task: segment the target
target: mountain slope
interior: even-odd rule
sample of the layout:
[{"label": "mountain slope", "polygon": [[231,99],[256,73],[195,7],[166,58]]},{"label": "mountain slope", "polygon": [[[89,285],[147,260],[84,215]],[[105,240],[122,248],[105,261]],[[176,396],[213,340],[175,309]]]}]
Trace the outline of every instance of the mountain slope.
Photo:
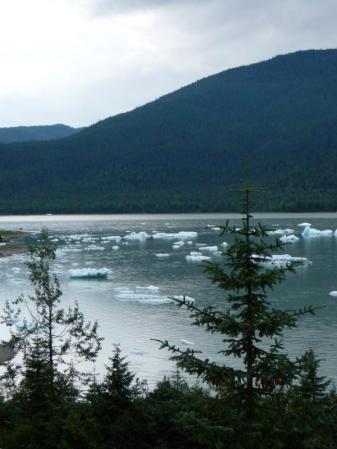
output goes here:
[{"label": "mountain slope", "polygon": [[56,125],[36,126],[24,126],[12,127],[0,128],[0,143],[26,142],[33,141],[40,141],[53,140],[62,138],[70,136],[79,131],[83,128],[74,128],[66,125],[60,124],[54,124]]},{"label": "mountain slope", "polygon": [[1,189],[0,213],[61,212],[218,211],[225,210],[237,210],[237,196],[231,188],[241,186],[242,160],[249,154],[252,181],[265,187],[266,191],[256,200],[256,207],[262,210],[337,210],[337,50],[299,52],[274,58],[268,61],[225,71],[194,83],[133,111],[104,120],[68,138],[57,141],[4,145],[0,145]]}]

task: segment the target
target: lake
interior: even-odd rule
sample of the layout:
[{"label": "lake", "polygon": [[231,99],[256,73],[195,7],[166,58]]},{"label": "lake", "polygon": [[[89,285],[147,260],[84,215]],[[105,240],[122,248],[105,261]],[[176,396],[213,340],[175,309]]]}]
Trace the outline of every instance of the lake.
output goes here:
[{"label": "lake", "polygon": [[[240,216],[236,214],[192,214],[164,215],[97,215],[0,217],[0,228],[21,230],[37,233],[45,226],[58,246],[55,268],[63,291],[62,301],[65,307],[78,299],[82,311],[88,320],[98,320],[101,334],[104,338],[103,349],[96,363],[95,369],[98,373],[102,372],[115,343],[120,343],[122,351],[128,358],[132,368],[140,378],[146,378],[152,385],[165,375],[171,374],[174,367],[166,351],[158,349],[159,344],[150,339],[165,339],[185,349],[189,343],[193,348],[202,350],[204,355],[219,361],[224,359],[217,353],[222,347],[221,339],[191,325],[187,312],[169,302],[168,296],[187,295],[195,300],[195,304],[201,307],[208,305],[224,307],[225,293],[209,282],[200,264],[187,261],[186,256],[193,252],[200,252],[213,260],[221,261],[224,257],[207,250],[202,250],[203,246],[217,246],[221,250],[220,243],[231,241],[228,235],[219,236],[219,231],[213,228],[225,223],[228,218],[232,224],[240,225]],[[304,238],[300,235],[303,229],[297,224],[308,221],[314,228],[335,230],[337,226],[337,214],[256,214],[254,218],[273,229],[293,228],[300,240],[286,246],[282,253],[308,258],[311,263],[298,267],[295,274],[287,274],[287,280],[270,293],[270,302],[277,307],[290,309],[308,306],[323,306],[315,315],[301,318],[298,328],[285,333],[285,348],[293,358],[312,347],[321,360],[321,372],[336,381],[337,341],[337,298],[329,297],[329,292],[337,289],[337,237]],[[0,259],[0,306],[24,292],[30,292],[25,263],[26,255],[18,254]],[[69,270],[109,268],[110,273],[107,280],[69,279]],[[173,243],[182,239],[169,237],[171,233],[188,232],[183,245],[173,249]],[[158,238],[146,238],[145,234],[131,234],[141,232],[152,236],[156,233],[164,233]],[[2,328],[0,333],[2,338],[7,335],[7,330]],[[229,364],[238,366],[238,360],[228,360]]]}]

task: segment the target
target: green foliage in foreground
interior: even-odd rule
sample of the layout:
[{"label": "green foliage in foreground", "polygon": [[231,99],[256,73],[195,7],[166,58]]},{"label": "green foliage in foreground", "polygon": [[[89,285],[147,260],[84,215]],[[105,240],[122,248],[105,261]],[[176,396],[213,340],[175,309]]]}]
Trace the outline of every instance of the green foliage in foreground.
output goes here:
[{"label": "green foliage in foreground", "polygon": [[[19,367],[9,363],[0,379],[0,448],[5,449],[253,449],[337,449],[337,395],[327,379],[319,375],[319,363],[311,349],[296,360],[291,360],[287,355],[280,340],[283,329],[295,327],[298,316],[313,310],[283,311],[271,308],[265,292],[283,279],[290,267],[266,268],[251,257],[256,254],[262,261],[276,246],[264,244],[265,230],[262,226],[250,227],[250,188],[245,188],[245,213],[240,230],[227,225],[224,229],[234,235],[234,240],[227,252],[227,263],[223,266],[210,264],[205,268],[214,282],[221,288],[229,291],[227,298],[228,308],[224,311],[211,308],[199,309],[183,300],[177,305],[189,308],[195,323],[210,332],[221,332],[224,343],[224,365],[218,365],[189,349],[184,352],[164,341],[163,346],[170,348],[180,369],[199,376],[204,382],[203,387],[187,385],[179,369],[173,378],[164,378],[152,391],[130,371],[129,366],[118,345],[114,349],[101,379],[81,375],[75,368],[71,354],[94,360],[100,343],[96,325],[86,324],[78,309],[69,311],[69,315],[62,309],[60,301],[61,293],[57,279],[52,275],[51,264],[55,254],[45,234],[36,247],[31,249],[31,258],[28,265],[35,294],[27,300],[21,299],[18,304],[25,304],[34,319],[32,327],[25,322],[19,333],[14,333],[12,342],[22,353],[22,362]],[[3,321],[9,325],[21,312],[7,304]],[[242,360],[242,370],[231,368],[226,359],[229,354]]]}]

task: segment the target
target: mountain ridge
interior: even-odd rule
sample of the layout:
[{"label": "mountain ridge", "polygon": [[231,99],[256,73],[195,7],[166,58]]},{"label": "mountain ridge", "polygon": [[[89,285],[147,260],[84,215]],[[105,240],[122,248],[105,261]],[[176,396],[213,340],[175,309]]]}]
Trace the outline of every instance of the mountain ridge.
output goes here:
[{"label": "mountain ridge", "polygon": [[238,198],[231,190],[241,185],[243,160],[249,152],[251,181],[266,187],[266,191],[255,200],[258,210],[302,211],[323,210],[337,210],[335,187],[337,183],[337,49],[309,50],[278,56],[266,61],[224,71],[202,79],[129,112],[108,118],[60,141],[0,145],[0,165],[2,169],[0,188],[6,199],[0,205],[0,213],[89,212],[146,212],[237,211]]}]

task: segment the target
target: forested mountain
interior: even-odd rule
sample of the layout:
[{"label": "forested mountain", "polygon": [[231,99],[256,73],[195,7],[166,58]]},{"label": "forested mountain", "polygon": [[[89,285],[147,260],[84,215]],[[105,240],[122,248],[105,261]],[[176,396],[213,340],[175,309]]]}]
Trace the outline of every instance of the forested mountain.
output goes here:
[{"label": "forested mountain", "polygon": [[66,125],[60,124],[54,124],[56,125],[36,126],[28,126],[8,127],[0,128],[0,142],[3,143],[21,142],[32,141],[41,141],[52,140],[67,137],[79,131],[83,128],[74,128]]},{"label": "forested mountain", "polygon": [[241,185],[243,159],[249,153],[252,182],[266,188],[255,206],[261,210],[337,210],[337,50],[295,52],[256,64],[225,71],[201,80],[130,112],[109,118],[65,139],[57,141],[0,145],[0,168],[1,213],[86,212],[222,211],[237,210],[232,189]]}]

